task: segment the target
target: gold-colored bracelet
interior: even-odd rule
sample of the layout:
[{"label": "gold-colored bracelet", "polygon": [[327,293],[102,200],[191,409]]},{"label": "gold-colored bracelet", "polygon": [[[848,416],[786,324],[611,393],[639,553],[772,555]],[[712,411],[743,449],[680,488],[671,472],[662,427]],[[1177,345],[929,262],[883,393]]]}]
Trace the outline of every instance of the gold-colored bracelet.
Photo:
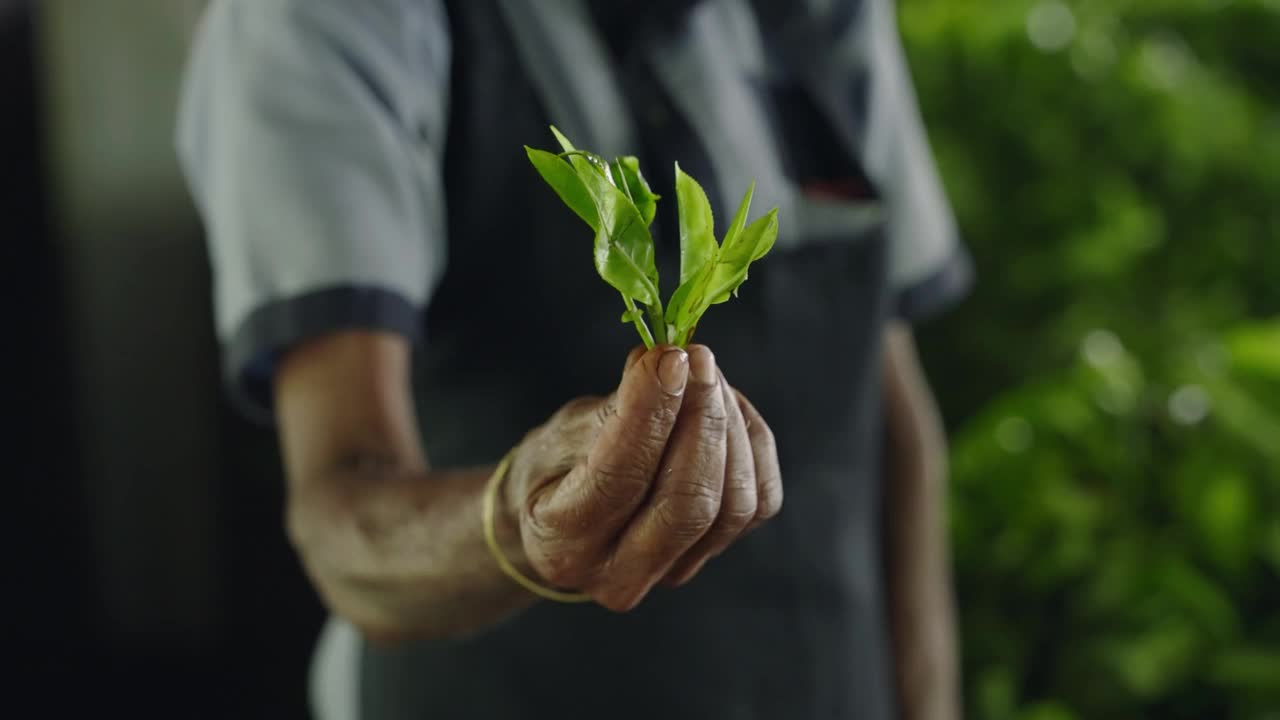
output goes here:
[{"label": "gold-colored bracelet", "polygon": [[584,594],[566,592],[547,587],[521,573],[506,557],[502,551],[497,538],[496,529],[496,510],[498,493],[511,461],[512,453],[508,453],[496,468],[487,485],[483,505],[483,525],[486,542],[495,560],[504,573],[521,586],[539,597],[564,603],[578,603],[590,601],[590,597]]}]

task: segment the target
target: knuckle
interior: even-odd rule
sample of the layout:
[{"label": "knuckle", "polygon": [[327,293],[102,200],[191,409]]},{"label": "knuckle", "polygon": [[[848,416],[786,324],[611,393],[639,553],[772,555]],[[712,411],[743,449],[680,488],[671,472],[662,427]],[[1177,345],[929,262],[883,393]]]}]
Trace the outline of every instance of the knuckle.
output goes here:
[{"label": "knuckle", "polygon": [[545,580],[553,586],[560,588],[567,588],[576,586],[580,577],[574,570],[567,566],[559,563],[551,563],[544,566],[536,568]]},{"label": "knuckle", "polygon": [[663,403],[656,407],[642,420],[639,434],[651,442],[664,443],[667,435],[677,419],[678,407],[667,403]]},{"label": "knuckle", "polygon": [[615,396],[612,395],[602,401],[598,398],[591,398],[590,401],[595,404],[593,410],[596,420],[601,424],[603,424],[618,414]]},{"label": "knuckle", "polygon": [[582,396],[573,399],[561,406],[551,417],[552,424],[557,425],[567,424],[589,412],[604,413],[606,409],[612,406],[611,401],[594,396]]},{"label": "knuckle", "polygon": [[562,544],[567,530],[575,525],[575,508],[557,499],[551,500],[553,493],[544,488],[533,495],[526,501],[521,519],[523,529],[527,534],[528,538],[543,547],[556,547]]},{"label": "knuckle", "polygon": [[751,437],[753,445],[760,449],[770,453],[776,452],[776,442],[774,434],[772,430],[763,420],[757,419],[751,426],[748,431]]},{"label": "knuckle", "polygon": [[699,421],[702,431],[718,435],[726,434],[728,428],[729,418],[722,402],[707,402],[699,409]]},{"label": "knuckle", "polygon": [[673,493],[657,505],[655,512],[658,523],[670,534],[681,539],[695,539],[706,533],[714,524],[719,512],[721,499],[719,495],[708,492],[704,486],[695,486],[703,489]]},{"label": "knuckle", "polygon": [[593,466],[591,481],[596,493],[607,503],[619,503],[628,501],[648,491],[649,479],[642,460],[632,459],[631,461],[603,463]]},{"label": "knuckle", "polygon": [[[654,456],[665,447],[677,417],[678,409],[664,404],[643,412],[625,415],[622,419],[624,424],[623,433],[629,443],[638,450],[637,454],[647,458]],[[627,412],[614,410],[614,412]]]},{"label": "knuckle", "polygon": [[756,517],[760,519],[768,519],[777,515],[782,509],[784,494],[780,480],[764,483],[758,494],[758,505]]},{"label": "knuckle", "polygon": [[554,544],[559,534],[558,528],[561,524],[559,514],[554,510],[545,506],[545,503],[535,502],[530,504],[529,508],[522,519],[522,529],[527,531],[527,537],[534,542],[547,545]]},{"label": "knuckle", "polygon": [[728,533],[737,533],[756,517],[758,510],[758,494],[757,481],[753,472],[739,471],[730,471],[726,477],[716,529]]},{"label": "knuckle", "polygon": [[748,456],[736,458],[729,463],[730,467],[726,475],[725,488],[727,494],[731,491],[738,495],[750,495],[753,503],[757,487],[757,479],[754,470],[752,457]]},{"label": "knuckle", "polygon": [[535,556],[531,553],[530,560],[534,568],[546,581],[554,586],[562,588],[575,588],[581,586],[587,574],[584,569],[587,565],[581,552],[576,552],[565,549],[559,549],[555,551],[539,553]]},{"label": "knuckle", "polygon": [[731,472],[726,479],[724,497],[722,503],[721,514],[724,521],[735,527],[743,527],[747,524],[757,515],[759,508],[759,490],[754,472]]},{"label": "knuckle", "polygon": [[759,505],[754,497],[737,500],[722,509],[719,524],[723,526],[725,533],[734,533],[747,526],[759,513]]}]

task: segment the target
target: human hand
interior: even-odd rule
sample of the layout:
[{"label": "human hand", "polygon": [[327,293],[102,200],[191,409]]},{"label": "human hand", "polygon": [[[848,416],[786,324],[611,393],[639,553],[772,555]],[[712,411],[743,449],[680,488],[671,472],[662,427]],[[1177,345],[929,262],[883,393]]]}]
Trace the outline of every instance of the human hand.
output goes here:
[{"label": "human hand", "polygon": [[512,524],[518,525],[528,566],[554,586],[579,590],[610,610],[626,611],[635,607],[658,582],[679,586],[692,579],[709,559],[721,553],[745,532],[777,514],[784,496],[773,434],[750,402],[727,384],[708,347],[691,344],[687,352],[668,346],[631,352],[618,389],[607,398],[581,398],[568,403],[546,423],[528,434],[513,455],[504,496]]}]

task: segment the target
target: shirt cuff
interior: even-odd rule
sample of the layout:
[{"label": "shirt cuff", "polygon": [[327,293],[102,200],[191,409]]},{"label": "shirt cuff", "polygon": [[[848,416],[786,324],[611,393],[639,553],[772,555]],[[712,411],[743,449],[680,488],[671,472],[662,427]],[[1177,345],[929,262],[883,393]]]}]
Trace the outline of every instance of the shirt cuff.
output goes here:
[{"label": "shirt cuff", "polygon": [[274,413],[272,391],[277,364],[284,353],[306,340],[341,330],[371,330],[397,333],[416,343],[421,340],[422,330],[419,310],[401,294],[384,288],[365,286],[336,286],[270,302],[253,311],[224,344],[224,378],[234,404],[252,421],[270,425]]},{"label": "shirt cuff", "polygon": [[898,318],[911,323],[920,322],[931,318],[952,306],[968,294],[973,284],[974,274],[971,259],[963,249],[957,248],[943,266],[921,280],[897,291],[895,303],[895,313]]}]

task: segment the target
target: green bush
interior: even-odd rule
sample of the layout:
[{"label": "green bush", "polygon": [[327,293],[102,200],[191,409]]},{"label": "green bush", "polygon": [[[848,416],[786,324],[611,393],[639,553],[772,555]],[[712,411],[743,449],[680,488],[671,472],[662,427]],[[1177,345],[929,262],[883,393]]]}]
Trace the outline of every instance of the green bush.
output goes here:
[{"label": "green bush", "polygon": [[1280,0],[1161,0],[971,3],[948,0],[901,0],[902,30],[936,154],[978,272],[976,292],[960,310],[923,331],[921,342],[953,433],[952,525],[961,611],[968,713],[973,718],[1266,718],[1280,714],[1280,39]]}]

